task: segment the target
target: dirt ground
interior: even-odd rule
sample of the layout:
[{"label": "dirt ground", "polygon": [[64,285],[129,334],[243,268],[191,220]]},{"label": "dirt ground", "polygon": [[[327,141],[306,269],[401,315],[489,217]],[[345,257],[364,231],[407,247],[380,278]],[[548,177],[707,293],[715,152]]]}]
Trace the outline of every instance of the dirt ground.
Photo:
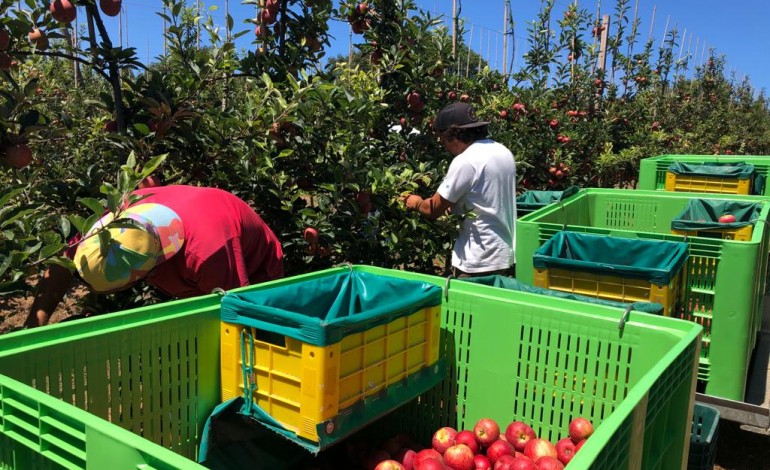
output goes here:
[{"label": "dirt ground", "polygon": [[[722,421],[717,442],[717,450],[715,470],[770,470],[770,435],[744,430],[738,425],[732,422]],[[0,315],[2,319],[0,326],[0,334],[6,333],[23,324],[32,302],[32,296],[20,297],[0,298]],[[56,323],[78,313],[77,302],[87,291],[83,285],[75,285],[67,294],[52,317],[51,323]]]}]

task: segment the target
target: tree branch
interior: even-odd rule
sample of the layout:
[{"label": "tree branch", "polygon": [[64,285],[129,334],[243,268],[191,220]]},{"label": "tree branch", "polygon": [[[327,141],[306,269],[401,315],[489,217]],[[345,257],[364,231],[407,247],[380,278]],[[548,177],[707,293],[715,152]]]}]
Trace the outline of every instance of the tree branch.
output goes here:
[{"label": "tree branch", "polygon": [[88,66],[99,74],[104,78],[109,81],[110,77],[100,68],[93,63],[79,57],[59,52],[44,52],[38,50],[34,52],[20,51],[9,51],[10,54],[14,56],[31,56],[35,55],[64,58],[78,62]]}]

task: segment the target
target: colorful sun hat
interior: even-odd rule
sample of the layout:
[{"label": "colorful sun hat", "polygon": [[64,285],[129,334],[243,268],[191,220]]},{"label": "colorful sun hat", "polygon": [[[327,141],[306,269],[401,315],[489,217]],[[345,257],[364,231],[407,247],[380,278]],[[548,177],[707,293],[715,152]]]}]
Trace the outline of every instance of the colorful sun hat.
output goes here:
[{"label": "colorful sun hat", "polygon": [[[127,209],[120,214],[120,218],[116,220],[113,213],[106,214],[86,233],[75,254],[74,261],[79,274],[96,292],[108,292],[128,286],[142,278],[159,263],[170,258],[180,250],[184,242],[184,231],[181,220],[175,212],[166,206],[154,203],[141,203]],[[109,240],[103,248],[96,231],[105,230],[109,235]]]}]

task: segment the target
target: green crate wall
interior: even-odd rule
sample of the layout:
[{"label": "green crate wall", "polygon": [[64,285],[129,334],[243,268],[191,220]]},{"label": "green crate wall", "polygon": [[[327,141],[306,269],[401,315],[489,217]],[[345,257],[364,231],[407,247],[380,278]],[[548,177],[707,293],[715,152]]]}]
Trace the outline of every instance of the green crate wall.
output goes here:
[{"label": "green crate wall", "polygon": [[[767,271],[767,260],[770,232],[764,223],[756,223],[750,242],[696,237],[688,237],[690,252],[687,299],[679,316],[704,326],[699,375],[707,394],[740,401],[744,398],[749,363],[761,322]],[[543,243],[561,229],[603,235],[656,240],[682,241],[684,237],[670,234],[670,221],[680,213],[690,198],[725,199],[763,203],[760,218],[767,221],[770,205],[762,196],[717,195],[711,194],[609,189],[585,189],[559,206],[549,206],[517,220],[516,248],[517,278],[530,284],[533,280],[532,255]]]},{"label": "green crate wall", "polygon": [[638,189],[643,190],[665,190],[667,168],[673,163],[678,162],[696,164],[710,163],[714,162],[731,163],[743,162],[754,165],[757,172],[766,178],[765,186],[763,195],[770,196],[770,156],[747,156],[727,155],[659,155],[661,156],[649,157],[641,160]]},{"label": "green crate wall", "polygon": [[[690,322],[633,312],[622,330],[618,328],[620,309],[454,281],[446,291],[442,308],[443,353],[450,363],[448,376],[438,387],[389,416],[381,431],[411,432],[426,442],[438,427],[447,423],[465,429],[482,417],[491,417],[502,423],[518,418],[531,422],[539,433],[553,440],[566,434],[568,421],[579,414],[591,418],[597,430],[570,466],[575,469],[683,469],[687,461],[701,327]],[[0,336],[0,468],[143,468],[164,469],[203,468],[195,463],[202,426],[218,399],[218,298],[208,296]],[[354,269],[446,285],[443,278],[362,266]],[[247,288],[256,289],[287,282],[296,282],[349,267],[342,267]]]}]

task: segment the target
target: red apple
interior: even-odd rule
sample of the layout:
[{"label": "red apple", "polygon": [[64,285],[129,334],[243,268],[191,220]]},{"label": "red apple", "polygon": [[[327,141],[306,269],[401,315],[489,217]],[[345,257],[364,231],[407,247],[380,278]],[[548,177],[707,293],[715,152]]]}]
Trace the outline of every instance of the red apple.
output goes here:
[{"label": "red apple", "polygon": [[573,442],[576,443],[589,437],[593,434],[594,428],[591,422],[587,418],[579,417],[572,420],[569,425],[569,435]]},{"label": "red apple", "polygon": [[260,19],[262,24],[269,25],[275,22],[277,18],[276,13],[271,10],[266,8],[266,9],[261,10],[260,15]]},{"label": "red apple", "polygon": [[556,128],[559,126],[559,122],[558,119],[554,119],[550,121],[549,124],[550,127],[555,129]]},{"label": "red apple", "polygon": [[536,460],[536,466],[538,470],[563,470],[565,467],[557,458],[548,456],[544,456]]},{"label": "red apple", "polygon": [[506,455],[515,456],[516,451],[512,445],[505,440],[499,439],[492,443],[486,450],[486,455],[492,464],[494,465],[501,456]]},{"label": "red apple", "polygon": [[511,470],[512,466],[516,459],[513,455],[501,455],[495,463],[493,469],[496,470]]},{"label": "red apple", "polygon": [[312,245],[313,245],[317,244],[318,240],[318,230],[312,227],[308,227],[304,230],[303,235],[303,239],[304,237],[305,241]]},{"label": "red apple", "polygon": [[0,51],[8,50],[7,49],[10,43],[10,35],[8,31],[4,29],[0,29]]},{"label": "red apple", "polygon": [[454,91],[450,91],[448,94],[448,98],[453,101],[457,99],[457,93]]},{"label": "red apple", "polygon": [[504,109],[504,110],[499,111],[499,114],[500,118],[505,119],[509,118],[508,117],[508,111]]},{"label": "red apple", "polygon": [[17,144],[11,145],[5,149],[5,160],[7,164],[16,169],[21,169],[29,165],[32,160],[32,154],[30,148],[25,144]]},{"label": "red apple", "polygon": [[53,18],[59,22],[66,23],[70,23],[76,18],[76,9],[70,0],[53,0],[50,5],[49,9]]},{"label": "red apple", "polygon": [[406,96],[407,103],[410,109],[416,112],[421,112],[424,108],[425,104],[420,94],[416,92],[411,92]]},{"label": "red apple", "polygon": [[474,470],[492,470],[492,465],[488,458],[483,455],[479,454],[474,456]]},{"label": "red apple", "polygon": [[560,462],[566,465],[571,461],[574,456],[575,452],[575,445],[569,437],[561,439],[557,442],[555,446],[557,453],[557,457]]},{"label": "red apple", "polygon": [[438,452],[443,455],[446,450],[450,447],[454,445],[454,441],[458,431],[451,427],[442,427],[434,433],[431,443],[433,448]]},{"label": "red apple", "polygon": [[490,446],[499,439],[500,433],[499,425],[493,420],[489,418],[481,418],[474,426],[473,431],[479,444],[484,447]]},{"label": "red apple", "polygon": [[511,443],[518,452],[523,452],[526,445],[529,441],[536,438],[537,436],[534,430],[526,423],[519,421],[514,421],[508,425],[505,431],[505,437],[508,442]]},{"label": "red apple", "polygon": [[538,470],[538,469],[534,461],[522,455],[518,455],[511,466],[511,470]]},{"label": "red apple", "polygon": [[38,50],[44,50],[48,48],[49,44],[48,38],[45,32],[35,27],[31,32],[28,33],[28,40],[35,45]]},{"label": "red apple", "polygon": [[405,470],[405,467],[400,463],[394,460],[385,460],[382,461],[374,467],[374,470]]},{"label": "red apple", "polygon": [[267,0],[266,4],[266,8],[272,12],[277,13],[280,7],[280,3],[279,0]]},{"label": "red apple", "polygon": [[466,444],[457,444],[447,449],[444,455],[444,463],[453,470],[473,470],[474,464],[474,453]]},{"label": "red apple", "polygon": [[117,16],[120,12],[121,8],[122,0],[100,0],[99,4],[102,11],[105,15],[112,17]]},{"label": "red apple", "polygon": [[109,132],[117,132],[118,128],[117,126],[117,122],[114,120],[110,120],[105,123],[104,127],[104,131]]},{"label": "red apple", "polygon": [[721,216],[718,219],[720,223],[733,223],[737,220],[735,216],[731,214],[725,214]]},{"label": "red apple", "polygon": [[467,94],[462,94],[460,97],[460,101],[462,102],[466,102],[470,101],[470,96]]},{"label": "red apple", "polygon": [[443,457],[439,452],[432,448],[429,448],[418,451],[414,461],[414,466],[415,470],[419,469],[420,464],[425,460],[431,459],[435,459],[443,463]]},{"label": "red apple", "polygon": [[588,440],[582,440],[575,444],[575,453],[576,453],[584,446],[587,441]]},{"label": "red apple", "polygon": [[473,431],[464,430],[457,433],[455,437],[455,444],[463,444],[469,447],[474,454],[479,453],[479,444]]},{"label": "red apple", "polygon": [[269,27],[266,25],[261,24],[256,26],[255,31],[255,36],[261,39],[264,39],[268,37],[269,33]]},{"label": "red apple", "polygon": [[524,455],[536,461],[542,457],[547,456],[557,458],[557,451],[551,442],[545,439],[539,438],[531,439],[526,445],[524,451]]},{"label": "red apple", "polygon": [[432,458],[424,459],[420,464],[415,464],[414,470],[447,470],[447,468],[441,460],[436,459]]},{"label": "red apple", "polygon": [[513,106],[514,111],[521,112],[526,112],[526,108],[524,104],[522,103],[515,103]]},{"label": "red apple", "polygon": [[393,454],[394,459],[398,461],[403,465],[405,470],[413,470],[416,457],[417,454],[413,449],[403,448]]}]

